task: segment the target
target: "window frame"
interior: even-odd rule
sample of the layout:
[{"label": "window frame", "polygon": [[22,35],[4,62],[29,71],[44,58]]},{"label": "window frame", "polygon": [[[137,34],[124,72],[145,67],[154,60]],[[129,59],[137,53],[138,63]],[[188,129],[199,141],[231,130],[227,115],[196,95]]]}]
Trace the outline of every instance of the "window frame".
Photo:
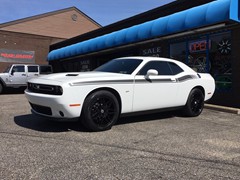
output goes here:
[{"label": "window frame", "polygon": [[[167,61],[163,61],[153,60],[148,62],[138,71],[137,75],[144,76],[148,73],[146,72],[151,69],[154,69],[158,71],[158,75],[156,76],[174,76],[181,73],[182,72],[184,72],[184,71],[180,66],[173,62]],[[147,69],[145,73],[141,73],[141,71],[150,63],[166,63],[165,67],[167,66],[169,70],[169,73],[160,74],[159,72],[160,68],[159,69],[157,68],[149,68],[148,70]],[[181,68],[181,72],[176,73],[174,73],[173,69],[172,69],[170,64],[172,64],[178,67],[179,67],[180,70]],[[161,72],[163,72],[162,70]]]},{"label": "window frame", "polygon": [[[39,71],[39,70],[38,66],[34,65],[28,65],[27,68],[28,73],[38,73]],[[30,66],[31,67],[36,67],[37,69],[37,71],[29,71]]]},{"label": "window frame", "polygon": [[[12,68],[12,73],[14,70],[14,73],[25,73],[25,66],[23,65],[14,65]],[[16,71],[17,68],[18,70],[18,67],[23,67],[23,71]]]}]

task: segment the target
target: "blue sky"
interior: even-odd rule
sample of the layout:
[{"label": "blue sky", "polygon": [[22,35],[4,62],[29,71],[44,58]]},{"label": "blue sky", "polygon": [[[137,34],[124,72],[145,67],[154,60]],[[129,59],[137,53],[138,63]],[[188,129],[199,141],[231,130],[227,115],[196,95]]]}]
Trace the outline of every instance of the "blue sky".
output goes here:
[{"label": "blue sky", "polygon": [[94,20],[100,24],[104,26],[127,18],[155,8],[174,1],[175,0],[0,0],[1,7],[0,16],[0,23],[3,23],[32,16],[44,13],[66,8],[74,6],[76,7]]}]

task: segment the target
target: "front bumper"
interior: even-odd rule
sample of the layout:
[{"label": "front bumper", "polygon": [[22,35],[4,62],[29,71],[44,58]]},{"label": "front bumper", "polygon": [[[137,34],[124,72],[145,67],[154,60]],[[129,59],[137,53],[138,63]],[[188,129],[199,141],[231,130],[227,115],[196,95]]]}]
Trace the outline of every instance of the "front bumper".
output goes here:
[{"label": "front bumper", "polygon": [[[69,97],[63,95],[61,96],[44,94],[36,93],[25,90],[25,95],[29,102],[31,106],[34,113],[42,116],[63,119],[71,119],[80,117],[81,111],[81,107],[82,103],[78,102],[76,102],[76,97],[68,96]],[[74,104],[75,106],[72,105]]]}]

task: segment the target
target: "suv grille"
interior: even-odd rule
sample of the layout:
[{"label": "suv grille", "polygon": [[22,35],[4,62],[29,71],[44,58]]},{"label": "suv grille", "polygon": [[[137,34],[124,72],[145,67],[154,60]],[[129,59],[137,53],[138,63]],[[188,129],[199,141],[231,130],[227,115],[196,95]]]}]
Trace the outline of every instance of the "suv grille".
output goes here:
[{"label": "suv grille", "polygon": [[47,85],[42,84],[30,83],[28,81],[28,90],[35,93],[47,94],[56,95],[61,95],[63,94],[63,90],[61,86]]}]

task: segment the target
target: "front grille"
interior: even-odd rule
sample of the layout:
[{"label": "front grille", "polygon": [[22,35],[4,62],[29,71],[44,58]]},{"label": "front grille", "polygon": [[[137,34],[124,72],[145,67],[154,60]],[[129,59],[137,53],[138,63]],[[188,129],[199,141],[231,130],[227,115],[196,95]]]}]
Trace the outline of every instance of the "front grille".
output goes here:
[{"label": "front grille", "polygon": [[30,103],[31,106],[33,110],[39,113],[47,115],[52,115],[52,111],[50,107],[42,106]]},{"label": "front grille", "polygon": [[43,84],[29,83],[28,81],[28,90],[31,92],[45,94],[58,95],[62,95],[63,93],[62,87],[61,86],[47,85]]}]

